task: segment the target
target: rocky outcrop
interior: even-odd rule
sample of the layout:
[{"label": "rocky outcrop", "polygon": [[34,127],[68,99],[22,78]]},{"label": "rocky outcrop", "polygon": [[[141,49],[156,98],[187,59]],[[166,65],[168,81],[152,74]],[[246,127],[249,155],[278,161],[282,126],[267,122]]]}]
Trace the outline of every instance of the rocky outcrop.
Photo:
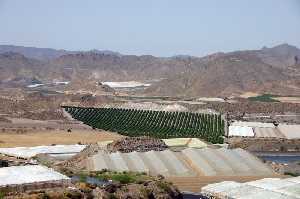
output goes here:
[{"label": "rocky outcrop", "polygon": [[141,152],[145,152],[153,150],[154,151],[159,151],[166,150],[168,147],[162,140],[154,138],[148,137],[127,137],[116,141],[107,145],[107,150],[110,152],[116,152],[118,151],[124,153],[129,153],[134,151]]}]

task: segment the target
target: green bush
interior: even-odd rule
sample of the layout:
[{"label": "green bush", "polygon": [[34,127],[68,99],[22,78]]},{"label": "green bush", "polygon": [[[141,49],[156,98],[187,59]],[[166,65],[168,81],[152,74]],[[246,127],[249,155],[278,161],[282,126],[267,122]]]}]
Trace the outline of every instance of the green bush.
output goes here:
[{"label": "green bush", "polygon": [[117,175],[113,175],[111,179],[114,181],[117,181],[121,183],[122,184],[126,184],[135,182],[135,178],[133,176],[126,174],[115,174]]},{"label": "green bush", "polygon": [[300,174],[299,173],[285,172],[284,171],[284,175],[289,175],[295,177],[296,177],[300,176]]}]

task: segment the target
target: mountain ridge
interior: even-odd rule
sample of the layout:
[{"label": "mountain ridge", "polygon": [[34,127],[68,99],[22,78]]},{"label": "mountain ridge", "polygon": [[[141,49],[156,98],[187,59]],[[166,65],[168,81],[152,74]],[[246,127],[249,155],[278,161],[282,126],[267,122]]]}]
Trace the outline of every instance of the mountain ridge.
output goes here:
[{"label": "mountain ridge", "polygon": [[[52,81],[53,79],[60,80],[72,81],[76,80],[78,87],[81,81],[132,81],[130,80],[143,81],[157,79],[163,79],[165,80],[155,82],[142,93],[146,95],[195,96],[227,96],[231,93],[241,93],[245,91],[251,91],[268,92],[290,94],[299,94],[299,81],[297,76],[292,74],[298,74],[300,70],[296,62],[296,57],[300,57],[300,51],[297,47],[286,44],[282,44],[271,48],[263,48],[259,50],[251,50],[237,51],[226,53],[217,53],[201,57],[187,56],[161,57],[157,57],[150,55],[123,55],[110,51],[99,51],[97,50],[72,52],[70,54],[63,50],[61,55],[56,54],[54,58],[42,60],[28,57],[28,53],[21,54],[17,52],[3,52],[0,45],[0,65],[0,72],[2,75],[2,80],[9,81],[22,78],[35,78],[43,82]],[[33,53],[37,53],[38,47]],[[36,57],[36,55],[30,55]]]}]

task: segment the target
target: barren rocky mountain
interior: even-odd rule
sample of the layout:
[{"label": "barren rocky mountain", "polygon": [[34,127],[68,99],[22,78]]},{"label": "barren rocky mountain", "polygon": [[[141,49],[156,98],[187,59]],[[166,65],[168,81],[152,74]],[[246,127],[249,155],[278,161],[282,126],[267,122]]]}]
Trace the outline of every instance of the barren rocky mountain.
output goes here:
[{"label": "barren rocky mountain", "polygon": [[158,80],[142,93],[144,94],[155,95],[186,96],[228,96],[234,94],[239,94],[246,91],[259,92],[264,92],[288,95],[300,95],[299,68],[300,49],[287,44],[283,44],[272,48],[265,47],[260,50],[239,51],[228,53],[217,53],[202,58],[185,56],[178,56],[167,58],[156,57],[148,55],[143,56],[125,55],[108,51],[94,51],[81,52],[47,49],[31,48],[12,46],[0,46],[0,75],[2,84],[8,82],[12,83],[25,82],[50,82],[54,80],[76,82],[72,85],[72,89],[80,89],[81,81],[85,85],[95,85],[97,81],[133,81]]},{"label": "barren rocky mountain", "polygon": [[[4,45],[0,45],[0,54],[7,52],[13,52],[17,53],[22,54],[27,57],[30,58],[46,61],[54,59],[59,57],[63,55],[80,53],[78,52],[80,51],[75,51],[59,50],[48,48],[25,47],[24,46]],[[111,51],[106,50],[104,51],[95,50],[91,50],[91,52],[107,54],[111,54],[120,55],[119,53]]]},{"label": "barren rocky mountain", "polygon": [[[229,96],[233,94],[238,94],[247,91],[262,92],[260,93],[268,92],[286,95],[300,95],[299,82],[297,84],[297,79],[286,73],[287,67],[285,69],[270,65],[265,63],[258,57],[256,52],[246,51],[240,51],[242,52],[237,52],[220,55],[209,61],[200,65],[199,67],[193,67],[197,69],[188,70],[183,73],[174,76],[164,80],[146,90],[147,93],[158,94],[172,95],[197,96]],[[192,60],[190,65],[194,65]]]},{"label": "barren rocky mountain", "polygon": [[35,76],[39,76],[45,68],[44,67],[45,64],[39,61],[34,59],[28,58],[21,54],[12,52],[6,52],[2,54],[0,54],[0,82],[5,83],[3,82],[16,81],[14,82],[23,81],[27,81],[35,77]]},{"label": "barren rocky mountain", "polygon": [[300,60],[298,61],[298,60],[300,57],[300,49],[297,48],[297,47],[286,44],[282,44],[272,48],[268,48],[264,47],[262,50],[258,51],[257,50],[257,55],[261,58],[263,62],[270,65],[281,68],[286,68],[286,67],[294,65],[296,61],[299,62],[300,64]]}]

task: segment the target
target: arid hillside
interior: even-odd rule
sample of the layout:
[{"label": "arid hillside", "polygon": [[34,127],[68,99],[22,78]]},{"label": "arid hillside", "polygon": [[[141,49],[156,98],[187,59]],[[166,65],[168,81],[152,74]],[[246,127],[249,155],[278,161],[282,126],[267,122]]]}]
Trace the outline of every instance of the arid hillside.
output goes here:
[{"label": "arid hillside", "polygon": [[[250,91],[262,93],[269,92],[276,94],[289,95],[300,95],[300,89],[298,79],[287,73],[288,67],[285,69],[270,65],[265,63],[259,58],[255,52],[245,52],[243,51],[220,55],[209,61],[194,69],[192,68],[178,75],[174,75],[147,89],[146,93],[155,95],[184,96],[229,96],[242,93],[246,91]],[[295,68],[295,66],[293,69],[300,72],[300,68]],[[194,65],[193,60],[191,60],[190,65]]]},{"label": "arid hillside", "polygon": [[286,95],[300,95],[299,68],[300,49],[287,44],[283,44],[272,48],[265,47],[260,50],[255,50],[239,51],[228,53],[218,53],[203,57],[178,56],[166,58],[156,57],[149,55],[140,56],[130,55],[122,55],[118,53],[107,51],[97,51],[97,50],[82,52],[66,51],[58,51],[46,49],[20,47],[14,46],[6,47],[0,46],[0,70],[1,84],[17,86],[23,86],[33,83],[42,83],[43,84],[55,81],[65,81],[72,82],[71,86],[73,90],[80,90],[82,85],[90,85],[94,86],[97,82],[108,81],[151,81],[151,86],[147,89],[139,92],[139,94],[152,95],[177,96],[229,96],[235,94],[239,95],[244,92],[263,92]]}]

